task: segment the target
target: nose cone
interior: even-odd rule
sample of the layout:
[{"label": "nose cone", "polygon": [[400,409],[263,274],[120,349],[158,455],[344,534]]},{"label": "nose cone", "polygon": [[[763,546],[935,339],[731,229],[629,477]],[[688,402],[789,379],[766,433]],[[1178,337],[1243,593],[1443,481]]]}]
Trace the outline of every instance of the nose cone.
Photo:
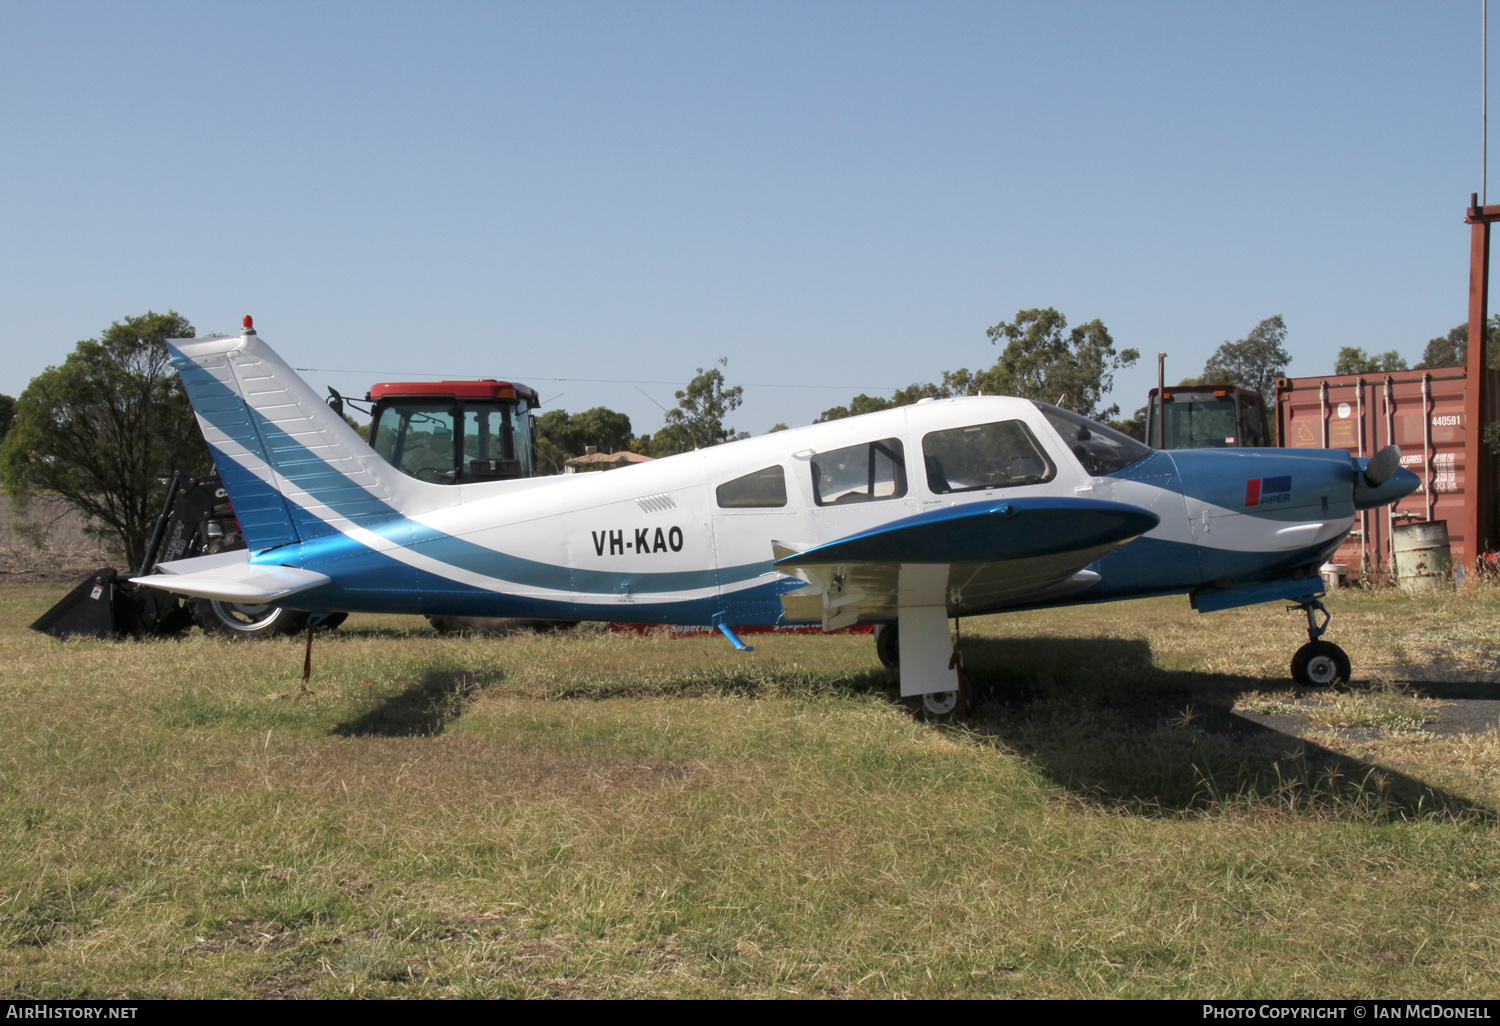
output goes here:
[{"label": "nose cone", "polygon": [[1362,474],[1355,474],[1354,500],[1356,508],[1362,510],[1386,506],[1416,491],[1421,485],[1420,478],[1413,472],[1404,468],[1398,468],[1384,482],[1377,486],[1370,486]]}]

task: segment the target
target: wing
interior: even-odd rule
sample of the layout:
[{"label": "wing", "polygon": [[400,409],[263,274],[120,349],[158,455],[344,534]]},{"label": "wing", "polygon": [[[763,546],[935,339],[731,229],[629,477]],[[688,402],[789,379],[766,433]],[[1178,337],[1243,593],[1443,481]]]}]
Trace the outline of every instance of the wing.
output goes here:
[{"label": "wing", "polygon": [[328,575],[292,567],[248,564],[246,549],[159,564],[163,573],[130,579],[135,583],[191,596],[240,603],[264,603],[275,602],[330,581]]},{"label": "wing", "polygon": [[901,606],[944,607],[949,615],[972,615],[1026,602],[1062,597],[1092,588],[1101,578],[1085,568],[1119,546],[1155,527],[1161,518],[1145,509],[1119,503],[1085,498],[1039,497],[969,504],[919,514],[799,552],[778,548],[776,567],[806,581],[808,586],[785,596],[782,603],[789,620],[820,621],[828,631],[860,621],[896,620]]}]

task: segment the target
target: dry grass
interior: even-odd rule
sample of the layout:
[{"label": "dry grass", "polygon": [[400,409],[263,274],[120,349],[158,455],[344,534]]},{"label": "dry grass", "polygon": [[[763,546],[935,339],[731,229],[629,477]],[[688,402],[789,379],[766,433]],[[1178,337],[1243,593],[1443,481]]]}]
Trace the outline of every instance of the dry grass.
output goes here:
[{"label": "dry grass", "polygon": [[720,641],[615,638],[587,629],[567,635],[445,640],[414,619],[357,617],[317,646],[312,690],[302,691],[297,642],[238,644],[194,634],[173,643],[56,642],[23,628],[64,589],[0,585],[0,679],[11,713],[0,726],[0,995],[39,996],[1187,996],[1250,997],[1493,996],[1500,963],[1500,858],[1493,811],[1500,807],[1500,739],[1493,728],[1451,729],[1464,700],[1440,695],[1444,682],[1481,691],[1500,597],[1491,592],[1416,600],[1392,592],[1339,596],[1333,637],[1350,649],[1358,680],[1347,693],[1294,693],[1283,680],[1300,619],[1273,606],[1198,617],[1180,599],[1026,614],[963,624],[970,667],[989,690],[968,730],[915,722],[894,699],[867,638],[768,637],[747,657]]}]

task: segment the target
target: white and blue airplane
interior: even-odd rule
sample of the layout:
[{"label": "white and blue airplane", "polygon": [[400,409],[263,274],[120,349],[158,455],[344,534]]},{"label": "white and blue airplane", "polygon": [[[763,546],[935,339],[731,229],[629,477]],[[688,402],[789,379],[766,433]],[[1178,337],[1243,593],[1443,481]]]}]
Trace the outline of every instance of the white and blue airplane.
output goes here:
[{"label": "white and blue airplane", "polygon": [[1244,449],[1160,451],[1059,407],[1017,398],[980,396],[945,399],[764,435],[603,473],[449,485],[419,481],[391,467],[248,327],[240,337],[174,340],[168,343],[249,548],[168,563],[135,582],[190,596],[306,609],[588,620],[715,627],[742,649],[736,628],[757,625],[877,626],[881,660],[899,666],[901,695],[918,697],[933,716],[953,710],[958,689],[949,619],[1026,608],[1186,593],[1201,613],[1282,599],[1306,611],[1309,639],[1291,663],[1298,683],[1323,686],[1350,677],[1349,658],[1322,636],[1328,624],[1319,569],[1353,526],[1356,511],[1390,504],[1420,486],[1392,446],[1366,461],[1339,450]]}]

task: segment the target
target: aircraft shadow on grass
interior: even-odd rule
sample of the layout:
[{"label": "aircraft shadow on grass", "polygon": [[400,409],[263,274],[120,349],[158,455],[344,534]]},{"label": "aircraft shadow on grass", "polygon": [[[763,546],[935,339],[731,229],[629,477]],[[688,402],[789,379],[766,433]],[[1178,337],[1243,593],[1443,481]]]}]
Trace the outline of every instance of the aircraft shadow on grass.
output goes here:
[{"label": "aircraft shadow on grass", "polygon": [[[1392,820],[1437,814],[1494,823],[1496,811],[1398,771],[1354,758],[1245,716],[1233,708],[1245,693],[1285,691],[1288,679],[1166,670],[1155,667],[1149,642],[1129,639],[1050,638],[964,642],[965,656],[976,697],[971,729],[1016,751],[1058,784],[1104,805],[1164,814],[1204,810],[1249,797],[1290,808],[1361,809]],[[1450,685],[1456,696],[1473,697],[1474,692]]]},{"label": "aircraft shadow on grass", "polygon": [[[1392,820],[1437,815],[1496,823],[1495,811],[1395,770],[1365,762],[1244,716],[1233,708],[1242,694],[1285,690],[1286,679],[1166,670],[1156,667],[1149,642],[1133,638],[966,639],[963,649],[972,687],[971,736],[1015,752],[1051,780],[1091,804],[1147,815],[1201,812],[1247,799],[1290,808],[1361,811]],[[333,735],[355,737],[414,737],[439,735],[486,688],[504,678],[492,672],[482,679],[463,669],[433,669],[405,691],[330,729]],[[879,668],[838,678],[778,683],[749,663],[667,683],[641,682],[594,683],[558,692],[554,700],[706,695],[752,697],[773,691],[896,693],[895,673]],[[1476,685],[1447,685],[1469,697]]]},{"label": "aircraft shadow on grass", "polygon": [[499,682],[504,675],[492,671],[481,677],[465,670],[435,669],[426,672],[420,681],[399,694],[385,699],[364,714],[333,726],[330,734],[347,737],[420,737],[440,735],[449,723],[461,716],[482,690]]}]

